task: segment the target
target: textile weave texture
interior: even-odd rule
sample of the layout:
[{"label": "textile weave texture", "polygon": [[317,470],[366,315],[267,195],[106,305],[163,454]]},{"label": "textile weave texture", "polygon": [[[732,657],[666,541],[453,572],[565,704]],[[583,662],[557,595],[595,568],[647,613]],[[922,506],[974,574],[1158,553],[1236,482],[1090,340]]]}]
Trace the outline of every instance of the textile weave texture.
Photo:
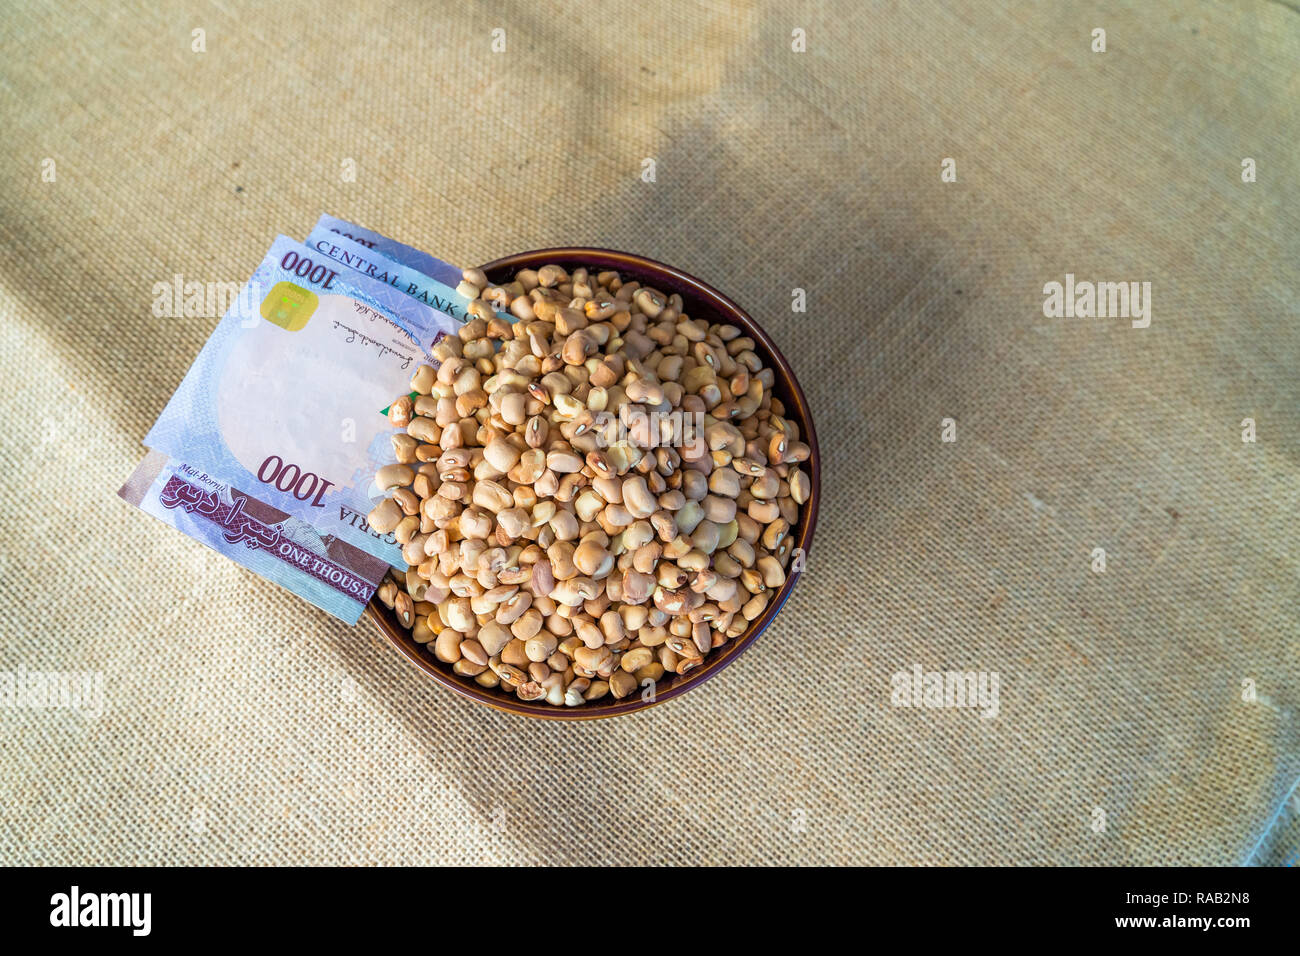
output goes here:
[{"label": "textile weave texture", "polygon": [[[0,672],[102,671],[104,715],[12,705],[0,710],[0,862],[39,864],[561,863],[1230,864],[1294,860],[1298,827],[1287,798],[1300,770],[1300,376],[1297,114],[1300,16],[1280,3],[931,3],[387,2],[121,3],[6,4],[0,16],[0,466]],[[560,724],[506,716],[458,699],[419,674],[365,621],[350,629],[124,504],[114,494],[145,452],[139,443],[219,319],[153,315],[155,282],[244,282],[277,232],[303,237],[325,210],[467,266],[525,249],[583,243],[637,252],[695,273],[744,305],[786,352],[813,406],[824,457],[821,517],[805,576],[772,628],[724,674],[679,699],[626,719]],[[999,713],[894,706],[891,679],[913,668],[998,673]],[[1077,280],[1150,282],[1151,321],[1044,316],[1045,283]]]}]

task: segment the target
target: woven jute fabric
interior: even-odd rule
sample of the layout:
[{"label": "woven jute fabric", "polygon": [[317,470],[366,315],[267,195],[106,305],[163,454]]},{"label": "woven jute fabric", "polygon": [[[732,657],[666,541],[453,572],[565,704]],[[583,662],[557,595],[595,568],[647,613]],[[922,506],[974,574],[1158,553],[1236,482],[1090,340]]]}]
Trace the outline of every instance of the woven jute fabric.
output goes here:
[{"label": "woven jute fabric", "polygon": [[[1300,768],[1300,375],[1297,118],[1300,16],[1282,4],[590,3],[125,3],[5,5],[0,37],[0,469],[0,671],[102,673],[102,716],[15,699],[0,712],[0,863],[652,863],[1281,863],[1296,851],[1295,811],[1286,803]],[[367,622],[350,629],[123,503],[114,494],[145,452],[139,443],[217,322],[217,316],[155,317],[155,282],[243,282],[277,233],[303,236],[325,210],[466,265],[544,245],[589,244],[638,252],[693,272],[742,303],[782,347],[810,397],[824,455],[823,507],[806,575],[772,628],[721,677],[659,708],[615,721],[557,724],[506,716],[455,698],[404,661]],[[1150,283],[1151,322],[1044,315],[1045,284],[1075,280]],[[892,676],[911,671],[998,674],[998,713],[900,706]]]}]

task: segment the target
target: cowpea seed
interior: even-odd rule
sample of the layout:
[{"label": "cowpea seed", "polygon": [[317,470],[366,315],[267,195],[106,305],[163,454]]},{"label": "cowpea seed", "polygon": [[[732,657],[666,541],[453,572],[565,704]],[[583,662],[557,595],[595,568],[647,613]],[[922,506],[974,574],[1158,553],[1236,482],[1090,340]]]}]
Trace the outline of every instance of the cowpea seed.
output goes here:
[{"label": "cowpea seed", "polygon": [[436,378],[435,370],[427,364],[422,364],[415,370],[410,381],[410,390],[422,395],[430,395]]},{"label": "cowpea seed", "polygon": [[547,288],[552,288],[559,285],[568,279],[568,275],[564,269],[557,265],[544,265],[541,269],[537,270],[536,275],[537,283],[541,286]]},{"label": "cowpea seed", "polygon": [[382,491],[389,492],[396,488],[409,486],[414,479],[415,471],[407,465],[401,464],[393,464],[382,467],[376,474],[375,483]]},{"label": "cowpea seed", "polygon": [[459,649],[462,656],[473,663],[481,665],[486,665],[490,657],[482,646],[477,640],[469,639],[461,642]]},{"label": "cowpea seed", "polygon": [[530,661],[541,662],[548,660],[555,652],[558,642],[553,634],[548,633],[537,635],[528,639],[524,645],[525,653]]},{"label": "cowpea seed", "polygon": [[427,644],[435,639],[437,635],[435,633],[429,625],[427,615],[422,617],[417,616],[416,620],[411,630],[413,640],[421,644]]},{"label": "cowpea seed", "polygon": [[[530,680],[516,687],[516,694],[520,700],[529,701],[537,700],[543,697],[545,693],[541,684],[535,680]],[[516,302],[523,300],[516,299]]]},{"label": "cowpea seed", "polygon": [[397,502],[390,498],[387,498],[374,508],[367,516],[367,523],[372,529],[380,534],[386,534],[394,530],[405,516]]},{"label": "cowpea seed", "polygon": [[798,505],[806,504],[810,490],[810,479],[806,473],[798,469],[793,469],[788,480],[791,499]]},{"label": "cowpea seed", "polygon": [[720,533],[719,525],[713,521],[706,519],[700,522],[691,533],[690,537],[694,548],[707,554],[711,554],[717,549]]},{"label": "cowpea seed", "polygon": [[540,611],[535,608],[529,608],[515,621],[510,626],[511,633],[517,638],[527,641],[536,636],[541,632],[544,625],[544,618]]},{"label": "cowpea seed", "polygon": [[439,612],[447,626],[463,633],[468,633],[476,628],[477,622],[471,610],[469,600],[461,595],[440,605]]},{"label": "cowpea seed", "polygon": [[626,697],[635,691],[638,685],[637,678],[631,673],[625,671],[618,671],[611,675],[608,684],[610,692],[615,698],[620,699]]},{"label": "cowpea seed", "polygon": [[509,471],[519,460],[522,453],[520,449],[510,442],[503,438],[497,438],[490,442],[484,450],[484,459],[498,472],[503,474]]},{"label": "cowpea seed", "polygon": [[634,517],[639,519],[648,518],[657,511],[657,503],[648,488],[645,478],[639,475],[627,478],[623,483],[622,488],[623,504]]},{"label": "cowpea seed", "polygon": [[748,491],[753,498],[767,500],[776,498],[780,490],[780,479],[773,470],[767,469],[750,484]]},{"label": "cowpea seed", "polygon": [[606,503],[593,491],[586,491],[579,495],[574,502],[574,510],[578,518],[586,523],[595,519],[596,515],[604,508]]},{"label": "cowpea seed", "polygon": [[643,683],[646,681],[655,682],[664,676],[665,670],[662,664],[658,661],[653,661],[635,672],[635,676],[638,682]]},{"label": "cowpea seed", "polygon": [[584,465],[583,458],[570,451],[550,451],[546,457],[546,467],[550,470],[559,474],[579,473]]},{"label": "cowpea seed", "polygon": [[404,515],[413,516],[418,514],[421,504],[421,499],[417,491],[406,487],[399,487],[392,490],[392,498],[400,507]]},{"label": "cowpea seed", "polygon": [[655,571],[659,561],[663,554],[663,546],[658,542],[652,541],[634,550],[632,558],[632,567],[635,571],[648,575]]},{"label": "cowpea seed", "polygon": [[525,590],[515,594],[501,604],[496,613],[496,622],[508,627],[518,620],[530,607],[533,599],[531,594]]},{"label": "cowpea seed", "polygon": [[[379,469],[374,483],[388,495],[366,518],[370,528],[399,542],[410,569],[384,581],[377,595],[434,657],[464,679],[551,706],[577,706],[607,696],[626,699],[645,682],[691,671],[714,648],[741,634],[765,611],[786,581],[795,527],[811,494],[808,445],[771,390],[775,379],[742,329],[684,315],[682,298],[623,279],[615,272],[549,265],[492,279],[479,269],[465,269],[460,287],[470,300],[470,321],[430,350],[437,364],[416,367],[408,394],[397,396],[388,409],[395,463]],[[646,412],[670,413],[656,423]]]},{"label": "cowpea seed", "polygon": [[642,604],[649,599],[655,585],[655,579],[649,573],[645,573],[634,570],[629,570],[624,573],[622,588],[625,601],[631,604]]},{"label": "cowpea seed", "polygon": [[409,396],[400,396],[389,406],[388,415],[390,423],[398,427],[403,427],[409,424],[414,414],[414,402]]},{"label": "cowpea seed", "polygon": [[[453,673],[459,676],[476,678],[487,671],[486,665],[479,665],[462,658],[456,661],[452,666]],[[496,675],[491,675],[494,679]]]},{"label": "cowpea seed", "polygon": [[559,604],[571,607],[577,607],[596,596],[597,590],[593,582],[588,578],[573,577],[559,582],[549,596]]},{"label": "cowpea seed", "polygon": [[649,647],[641,646],[628,651],[622,655],[620,665],[625,672],[635,672],[650,663],[653,658],[653,652]]},{"label": "cowpea seed", "polygon": [[762,577],[763,584],[768,588],[774,589],[779,588],[785,583],[786,575],[778,559],[771,555],[766,555],[758,560],[756,567]]},{"label": "cowpea seed", "polygon": [[703,653],[690,637],[681,637],[673,636],[668,639],[665,646],[678,656],[694,660],[702,659]]},{"label": "cowpea seed", "polygon": [[481,626],[477,634],[478,642],[490,656],[497,656],[513,637],[509,630],[494,621]]},{"label": "cowpea seed", "polygon": [[588,540],[580,544],[574,553],[574,564],[582,574],[594,578],[601,578],[608,574],[613,566],[613,557],[598,541]]},{"label": "cowpea seed", "polygon": [[497,514],[498,527],[511,539],[517,538],[524,534],[526,530],[532,527],[532,514],[522,508],[517,507],[503,510]]},{"label": "cowpea seed", "polygon": [[641,628],[638,634],[640,642],[643,646],[650,648],[660,647],[666,642],[669,636],[668,629],[660,625],[650,625]]},{"label": "cowpea seed", "polygon": [[400,592],[395,596],[394,609],[399,621],[405,626],[409,628],[413,626],[415,621],[414,612],[414,600],[408,592]]},{"label": "cowpea seed", "polygon": [[612,657],[612,652],[606,647],[602,645],[594,649],[584,645],[576,649],[574,657],[575,663],[591,671],[595,671],[606,661]]},{"label": "cowpea seed", "polygon": [[507,683],[513,687],[517,688],[523,685],[529,681],[529,675],[517,666],[503,663],[497,671],[497,675],[502,683]]},{"label": "cowpea seed", "polygon": [[571,540],[577,537],[580,529],[577,518],[572,512],[565,510],[557,510],[550,521],[550,525],[554,532],[557,539],[563,541]]},{"label": "cowpea seed", "polygon": [[415,416],[407,426],[407,433],[418,441],[436,444],[440,443],[443,429],[435,419],[422,416]]},{"label": "cowpea seed", "polygon": [[406,434],[394,434],[391,439],[394,451],[394,456],[400,464],[410,464],[417,461],[417,451],[419,444],[415,439]]},{"label": "cowpea seed", "polygon": [[511,639],[503,649],[500,656],[502,663],[523,669],[527,668],[531,662],[525,653],[525,643],[516,639]]},{"label": "cowpea seed", "polygon": [[761,538],[763,546],[770,550],[777,549],[789,531],[790,526],[788,522],[782,518],[778,518],[767,526]]},{"label": "cowpea seed", "polygon": [[393,531],[394,537],[398,544],[406,545],[412,540],[418,531],[420,526],[420,520],[418,516],[412,515],[408,515],[401,520]]},{"label": "cowpea seed", "polygon": [[461,659],[461,634],[450,628],[444,628],[435,639],[435,657],[442,662],[452,664]]},{"label": "cowpea seed", "polygon": [[701,504],[701,508],[706,519],[717,524],[724,524],[734,519],[736,511],[736,502],[734,498],[717,495],[708,495]]},{"label": "cowpea seed", "polygon": [[753,596],[750,600],[745,603],[741,609],[741,613],[747,621],[752,621],[758,618],[762,613],[765,608],[768,601],[768,592],[763,592]]}]

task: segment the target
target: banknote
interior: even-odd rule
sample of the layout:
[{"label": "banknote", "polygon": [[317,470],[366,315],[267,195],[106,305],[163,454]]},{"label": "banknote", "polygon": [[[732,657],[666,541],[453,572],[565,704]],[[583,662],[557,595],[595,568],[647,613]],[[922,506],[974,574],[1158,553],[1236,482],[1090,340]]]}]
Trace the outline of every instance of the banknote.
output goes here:
[{"label": "banknote", "polygon": [[375,281],[384,283],[426,305],[443,312],[463,323],[469,320],[466,309],[470,301],[450,287],[412,267],[404,265],[372,249],[338,234],[322,230],[318,227],[307,237],[305,244],[315,252],[328,257],[342,266],[360,272]]},{"label": "banknote", "polygon": [[404,244],[356,224],[326,214],[321,216],[313,232],[313,237],[322,231],[343,236],[445,285],[453,290],[462,279],[461,270],[427,253]]},{"label": "banknote", "polygon": [[[405,265],[395,259],[365,245],[318,225],[306,239],[306,244],[315,251],[324,255],[375,280],[388,284],[423,303],[448,314],[462,322],[467,322],[470,317],[467,312],[470,299],[458,292],[454,286],[449,286],[413,267]],[[511,323],[516,318],[509,311],[497,311],[498,315]]]},{"label": "banknote", "polygon": [[310,524],[322,537],[350,544],[390,564],[403,567],[397,543],[371,530],[364,518],[382,494],[372,483],[376,469],[392,460],[391,427],[383,411],[395,396],[407,391],[412,372],[442,335],[453,333],[460,325],[455,319],[382,282],[346,268],[294,240],[278,237],[248,285],[224,316],[144,441],[147,446],[261,501],[271,508]]},{"label": "banknote", "polygon": [[282,586],[348,624],[355,624],[389,567],[385,561],[328,534],[322,535],[312,524],[289,515],[160,452],[151,451],[117,494],[128,502],[264,578]]}]

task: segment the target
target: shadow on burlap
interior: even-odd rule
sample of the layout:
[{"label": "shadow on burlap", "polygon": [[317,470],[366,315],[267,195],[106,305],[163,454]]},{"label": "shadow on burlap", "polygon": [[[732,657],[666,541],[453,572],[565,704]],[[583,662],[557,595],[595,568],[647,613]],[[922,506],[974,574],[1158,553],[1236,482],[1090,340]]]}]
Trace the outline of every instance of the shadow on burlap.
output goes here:
[{"label": "shadow on burlap", "polygon": [[[327,24],[291,3],[268,25],[238,2],[224,12],[113,6],[88,40],[83,16],[22,8],[6,14],[0,95],[12,131],[0,153],[0,333],[4,338],[0,464],[12,506],[0,521],[0,670],[103,670],[107,713],[96,721],[63,711],[2,710],[0,860],[7,862],[1281,863],[1296,853],[1293,813],[1282,804],[1300,770],[1296,720],[1298,395],[1297,274],[1293,78],[1300,19],[1276,5],[1161,13],[1115,4],[1083,16],[1062,2],[965,14],[928,4],[839,6],[802,22],[775,4],[721,10],[628,5],[593,22],[581,5],[349,6]],[[637,251],[693,271],[744,304],[783,347],[812,401],[825,458],[822,513],[806,576],[775,625],[744,658],[698,692],[636,717],[584,725],[542,725],[475,708],[430,685],[364,624],[350,630],[122,504],[113,494],[143,453],[139,443],[217,320],[153,317],[151,286],[160,280],[243,281],[277,231],[304,235],[324,208],[466,264],[533,247],[583,242]],[[1153,323],[1043,317],[1043,286],[1065,277],[1152,282]],[[999,715],[891,706],[891,676],[912,669],[997,672]],[[1244,156],[1258,160],[1259,182],[1240,182]],[[1108,29],[1108,52],[1088,50],[1096,25]],[[506,29],[507,53],[489,53],[496,26]],[[790,51],[793,28],[807,30],[808,52]],[[207,52],[191,53],[192,28],[205,28]],[[957,182],[940,182],[943,158],[956,159]],[[1257,420],[1258,442],[1240,441],[1245,417]],[[793,289],[807,291],[808,312],[791,312]]]}]

